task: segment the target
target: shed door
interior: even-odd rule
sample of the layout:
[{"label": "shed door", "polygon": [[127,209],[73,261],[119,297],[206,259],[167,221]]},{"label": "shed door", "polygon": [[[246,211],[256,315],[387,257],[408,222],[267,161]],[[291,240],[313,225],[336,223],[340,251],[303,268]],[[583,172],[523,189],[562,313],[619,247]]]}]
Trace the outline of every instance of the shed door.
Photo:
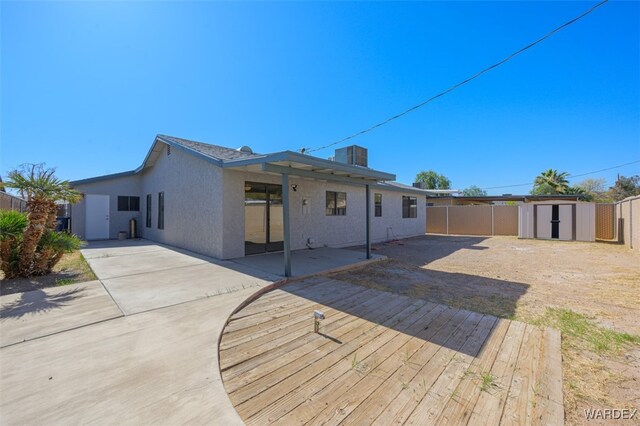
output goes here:
[{"label": "shed door", "polygon": [[572,205],[560,205],[559,208],[559,239],[562,240],[568,241],[573,239],[573,224]]},{"label": "shed door", "polygon": [[537,205],[537,238],[544,239],[552,239],[552,205]]},{"label": "shed door", "polygon": [[103,195],[87,194],[85,198],[86,207],[85,238],[89,240],[109,239],[109,195]]}]

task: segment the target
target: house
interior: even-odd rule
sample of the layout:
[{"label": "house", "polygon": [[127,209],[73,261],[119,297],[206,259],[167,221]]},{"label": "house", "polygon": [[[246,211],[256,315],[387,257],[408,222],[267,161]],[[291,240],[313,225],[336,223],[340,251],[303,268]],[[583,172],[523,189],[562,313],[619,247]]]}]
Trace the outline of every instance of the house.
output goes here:
[{"label": "house", "polygon": [[367,168],[366,152],[355,146],[344,148],[336,156],[340,161],[334,161],[290,151],[262,154],[255,153],[248,147],[233,149],[158,134],[140,167],[131,171],[72,182],[72,186],[85,194],[84,200],[72,207],[72,231],[86,240],[115,239],[123,231],[128,231],[131,218],[137,221],[137,236],[221,259],[227,259],[273,251],[284,251],[286,273],[290,274],[290,250],[324,246],[342,247],[366,244],[370,257],[370,243],[424,234],[426,230],[424,191],[393,182],[396,175]]}]

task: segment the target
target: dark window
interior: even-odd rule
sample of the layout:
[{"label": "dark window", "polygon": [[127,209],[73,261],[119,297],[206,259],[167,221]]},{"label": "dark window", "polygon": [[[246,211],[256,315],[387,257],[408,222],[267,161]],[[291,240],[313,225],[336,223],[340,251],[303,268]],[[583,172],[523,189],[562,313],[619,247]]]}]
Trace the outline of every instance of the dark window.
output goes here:
[{"label": "dark window", "polygon": [[146,226],[147,228],[151,228],[152,224],[152,195],[147,193],[146,198]]},{"label": "dark window", "polygon": [[382,215],[382,194],[380,193],[375,193],[374,196],[374,204],[375,202],[374,215],[376,217],[381,217]]},{"label": "dark window", "polygon": [[417,218],[417,197],[403,196],[402,199],[402,218]]},{"label": "dark window", "polygon": [[158,195],[158,223],[157,225],[158,229],[164,229],[164,192],[159,192]]},{"label": "dark window", "polygon": [[342,192],[326,191],[326,215],[338,215],[342,216],[346,215],[347,201],[346,196],[346,192]]},{"label": "dark window", "polygon": [[139,197],[135,196],[118,196],[117,199],[118,207],[118,211],[139,211],[139,203],[140,205]]}]

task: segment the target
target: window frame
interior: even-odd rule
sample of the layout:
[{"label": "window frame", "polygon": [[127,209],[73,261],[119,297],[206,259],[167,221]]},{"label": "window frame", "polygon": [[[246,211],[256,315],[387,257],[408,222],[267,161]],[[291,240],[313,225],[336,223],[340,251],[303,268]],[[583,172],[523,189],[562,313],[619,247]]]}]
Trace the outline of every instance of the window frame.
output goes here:
[{"label": "window frame", "polygon": [[[117,195],[117,212],[126,212],[130,211],[135,212],[140,212],[140,196],[125,196]],[[134,200],[137,199],[137,208],[132,208],[132,200]],[[126,207],[120,205],[123,203],[126,203]]]},{"label": "window frame", "polygon": [[417,218],[417,197],[412,196],[408,196],[402,195],[402,218]]},{"label": "window frame", "polygon": [[[347,193],[343,191],[326,191],[325,212],[325,216],[346,216],[347,212]],[[343,203],[343,207],[339,207],[339,203]]]},{"label": "window frame", "polygon": [[374,217],[382,217],[382,193],[374,193]]},{"label": "window frame", "polygon": [[157,225],[157,229],[162,230],[164,229],[164,221],[165,217],[164,212],[164,191],[162,191],[158,193],[158,210]]}]

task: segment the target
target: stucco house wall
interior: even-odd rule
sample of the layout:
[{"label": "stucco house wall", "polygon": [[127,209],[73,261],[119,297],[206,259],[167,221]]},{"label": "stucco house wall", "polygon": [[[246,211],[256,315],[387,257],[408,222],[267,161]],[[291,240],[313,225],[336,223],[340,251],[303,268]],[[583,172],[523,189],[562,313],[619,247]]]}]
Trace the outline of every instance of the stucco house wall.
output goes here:
[{"label": "stucco house wall", "polygon": [[[109,195],[109,238],[113,239],[117,238],[120,231],[128,231],[130,219],[135,218],[140,225],[141,212],[123,211],[118,211],[117,196],[139,196],[142,182],[140,175],[131,175],[77,185],[74,187],[82,193],[93,194]],[[71,209],[71,231],[81,238],[85,239],[85,224],[86,202],[83,200],[78,203],[74,204]],[[140,202],[141,210],[143,201],[141,198]]]},{"label": "stucco house wall", "polygon": [[[116,239],[119,231],[127,231],[130,218],[135,218],[138,223],[137,235],[150,240],[175,246],[217,258],[227,259],[245,256],[245,181],[282,184],[281,175],[220,167],[215,162],[194,154],[187,149],[169,149],[164,141],[153,146],[142,168],[132,175],[97,178],[88,182],[78,181],[76,188],[90,194],[108,194],[110,198],[110,238]],[[288,182],[296,187],[296,191],[289,189],[290,201],[290,243],[293,250],[306,248],[309,238],[313,240],[312,246],[346,247],[365,243],[366,197],[364,186],[298,177],[291,175]],[[426,228],[426,210],[423,196],[410,191],[382,188],[371,185],[371,236],[373,242],[425,234]],[[326,191],[347,192],[346,216],[326,216]],[[72,229],[83,238],[85,233],[85,206],[82,202],[72,207]],[[140,212],[117,212],[117,196],[140,196]],[[417,197],[417,218],[402,218],[402,195]],[[159,192],[164,192],[164,229],[158,229]],[[375,193],[382,193],[382,217],[375,217]],[[147,194],[151,194],[151,224],[146,226]]]},{"label": "stucco house wall", "polygon": [[[222,208],[223,204],[222,189],[222,170],[206,161],[176,149],[167,154],[167,146],[163,145],[162,150],[154,165],[141,172],[142,183],[140,195],[141,199],[141,220],[139,228],[143,237],[150,240],[176,246],[213,257],[222,257]],[[158,229],[158,204],[159,192],[164,192],[164,229]],[[146,227],[146,195],[151,193],[151,227]]]},{"label": "stucco house wall", "polygon": [[[315,246],[346,247],[365,243],[365,219],[366,215],[365,200],[365,187],[332,182],[323,182],[290,176],[289,185],[296,185],[296,191],[290,190],[290,233],[292,250],[307,248],[307,240],[312,237]],[[404,193],[371,187],[372,242],[377,242],[397,238],[424,234],[426,223],[424,197],[410,193]],[[281,184],[281,176],[232,170],[223,170],[224,191],[223,214],[224,221],[222,258],[234,258],[244,256],[244,232],[245,220],[244,197],[244,185],[246,181]],[[327,216],[325,212],[326,191],[347,192],[347,208],[345,216]],[[417,218],[402,218],[402,195],[416,196],[417,200]],[[382,217],[374,217],[374,193],[382,193]],[[308,208],[303,208],[303,199],[308,201]]]}]

